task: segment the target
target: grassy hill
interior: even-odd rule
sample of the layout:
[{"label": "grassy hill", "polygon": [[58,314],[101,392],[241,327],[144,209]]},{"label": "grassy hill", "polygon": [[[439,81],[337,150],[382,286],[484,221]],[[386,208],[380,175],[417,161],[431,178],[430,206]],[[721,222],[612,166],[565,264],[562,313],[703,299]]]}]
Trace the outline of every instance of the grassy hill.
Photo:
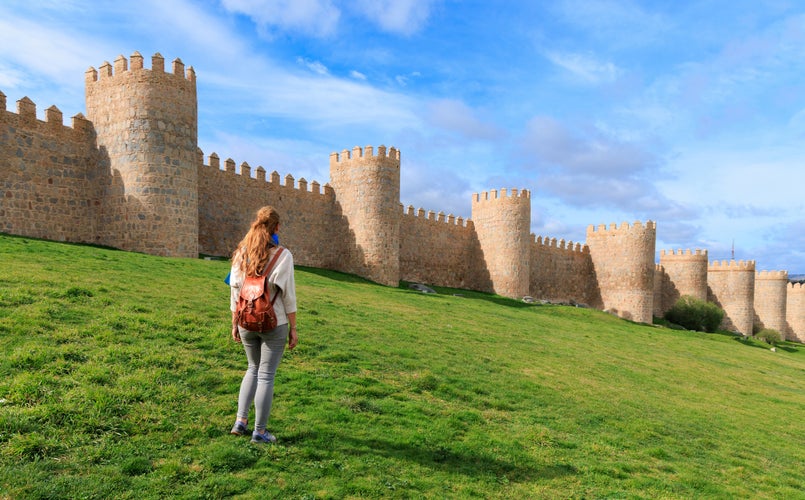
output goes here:
[{"label": "grassy hill", "polygon": [[629,323],[598,311],[556,306],[527,305],[491,295],[442,289],[435,295],[379,286],[341,273],[297,268],[300,344],[280,365],[270,429],[280,440],[276,446],[256,446],[229,434],[245,360],[240,346],[229,340],[227,262],[166,258],[0,235],[0,498],[337,498],[410,497],[565,498],[805,498],[805,347],[788,343],[771,352],[764,345],[719,334],[704,334]]}]

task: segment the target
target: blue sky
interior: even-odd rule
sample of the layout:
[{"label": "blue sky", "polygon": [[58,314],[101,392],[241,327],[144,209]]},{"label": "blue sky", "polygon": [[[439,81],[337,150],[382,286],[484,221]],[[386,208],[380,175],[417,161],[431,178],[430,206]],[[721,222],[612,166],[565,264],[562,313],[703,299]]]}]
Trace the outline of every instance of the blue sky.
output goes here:
[{"label": "blue sky", "polygon": [[168,62],[178,57],[196,70],[199,99],[199,145],[204,152],[312,181],[328,182],[329,153],[366,145],[396,147],[402,152],[401,203],[469,218],[472,192],[514,187],[532,191],[532,232],[540,235],[584,242],[587,225],[653,220],[657,222],[657,249],[708,248],[711,260],[730,259],[734,240],[735,259],[756,259],[758,269],[805,273],[805,169],[802,162],[805,133],[805,4],[797,1],[714,0],[705,2],[576,0],[539,1],[409,0],[152,0],[97,2],[90,0],[0,1],[0,89],[7,97],[9,111],[23,95],[35,100],[40,118],[53,103],[68,117],[84,111],[83,71],[139,50],[150,68],[150,55],[159,51]]}]

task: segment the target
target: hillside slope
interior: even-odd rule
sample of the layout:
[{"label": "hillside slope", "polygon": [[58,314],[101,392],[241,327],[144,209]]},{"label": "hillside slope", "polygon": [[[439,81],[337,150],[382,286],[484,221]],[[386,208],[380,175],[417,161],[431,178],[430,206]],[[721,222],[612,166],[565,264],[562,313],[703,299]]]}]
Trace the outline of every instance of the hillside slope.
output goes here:
[{"label": "hillside slope", "polygon": [[245,359],[240,347],[228,339],[227,262],[164,258],[0,235],[0,492],[11,497],[157,498],[162,497],[423,497],[551,498],[586,497],[675,498],[707,497],[804,498],[805,470],[805,347],[789,343],[773,352],[761,345],[718,334],[704,334],[629,323],[598,311],[566,307],[530,305],[479,293],[442,290],[436,295],[379,286],[348,275],[312,269],[297,269],[300,347],[286,355],[278,373],[276,397],[269,428],[280,440],[276,446],[256,447],[229,434]]}]

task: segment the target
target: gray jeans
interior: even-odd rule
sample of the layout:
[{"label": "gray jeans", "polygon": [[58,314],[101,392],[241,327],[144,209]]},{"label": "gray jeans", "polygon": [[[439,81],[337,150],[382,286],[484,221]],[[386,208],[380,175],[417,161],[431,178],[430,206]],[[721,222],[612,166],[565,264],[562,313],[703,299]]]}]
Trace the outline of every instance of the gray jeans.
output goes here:
[{"label": "gray jeans", "polygon": [[288,323],[277,326],[273,331],[265,333],[251,332],[239,327],[240,336],[245,350],[248,362],[248,367],[241,384],[238,402],[238,411],[236,415],[240,418],[247,419],[252,402],[255,402],[255,430],[264,431],[270,415],[273,399],[275,373],[279,365],[287,343]]}]

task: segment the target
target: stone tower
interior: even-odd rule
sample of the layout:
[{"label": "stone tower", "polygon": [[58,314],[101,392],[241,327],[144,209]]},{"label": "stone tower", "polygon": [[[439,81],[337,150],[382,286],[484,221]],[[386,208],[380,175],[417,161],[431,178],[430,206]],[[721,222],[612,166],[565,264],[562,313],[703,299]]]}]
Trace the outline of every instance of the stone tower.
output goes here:
[{"label": "stone tower", "polygon": [[605,225],[600,225],[597,231],[593,225],[588,226],[586,236],[595,275],[599,288],[601,300],[600,308],[615,312],[620,316],[637,322],[653,323],[653,312],[655,267],[656,224],[649,220],[645,225],[638,221],[631,226],[625,222],[618,228],[614,223],[607,229]]},{"label": "stone tower", "polygon": [[805,286],[801,283],[789,283],[787,286],[786,309],[786,320],[787,324],[786,335],[789,340],[796,340],[800,342],[805,342]]},{"label": "stone tower", "polygon": [[662,288],[660,304],[655,304],[655,311],[659,311],[661,316],[666,312],[684,295],[691,296],[703,302],[707,300],[707,281],[708,255],[706,250],[696,249],[694,253],[689,249],[684,251],[679,248],[678,252],[661,250],[660,265],[664,271],[665,277]]},{"label": "stone tower", "polygon": [[708,268],[708,300],[723,309],[725,314],[721,327],[730,330],[736,331],[745,336],[753,335],[754,314],[755,261],[732,261],[713,261]]},{"label": "stone tower", "polygon": [[92,67],[85,73],[87,117],[94,125],[102,161],[109,169],[111,181],[107,187],[98,223],[101,240],[122,249],[169,256],[198,257],[198,241],[197,102],[195,74],[191,66],[187,71],[179,58],[172,62],[172,73],[165,73],[163,57],[158,53],[153,56],[151,70],[143,68],[143,57],[136,51],[131,57],[131,68],[122,54],[114,62],[114,69],[107,61],[96,70]]},{"label": "stone tower", "polygon": [[386,147],[380,145],[375,156],[372,146],[353,148],[352,152],[345,150],[340,154],[334,153],[330,154],[330,176],[336,202],[346,220],[351,233],[343,271],[360,275],[384,285],[398,286],[400,278],[400,221],[402,214],[400,207],[400,152],[393,147],[386,151]]},{"label": "stone tower", "polygon": [[512,189],[508,195],[506,189],[502,189],[499,194],[497,190],[472,195],[472,218],[483,256],[482,261],[485,261],[494,292],[503,296],[518,298],[529,295],[530,275],[530,245],[531,203],[529,190]]},{"label": "stone tower", "polygon": [[755,273],[754,306],[756,324],[761,328],[768,328],[776,330],[785,338],[786,334],[786,292],[789,281],[787,271],[763,271]]}]

